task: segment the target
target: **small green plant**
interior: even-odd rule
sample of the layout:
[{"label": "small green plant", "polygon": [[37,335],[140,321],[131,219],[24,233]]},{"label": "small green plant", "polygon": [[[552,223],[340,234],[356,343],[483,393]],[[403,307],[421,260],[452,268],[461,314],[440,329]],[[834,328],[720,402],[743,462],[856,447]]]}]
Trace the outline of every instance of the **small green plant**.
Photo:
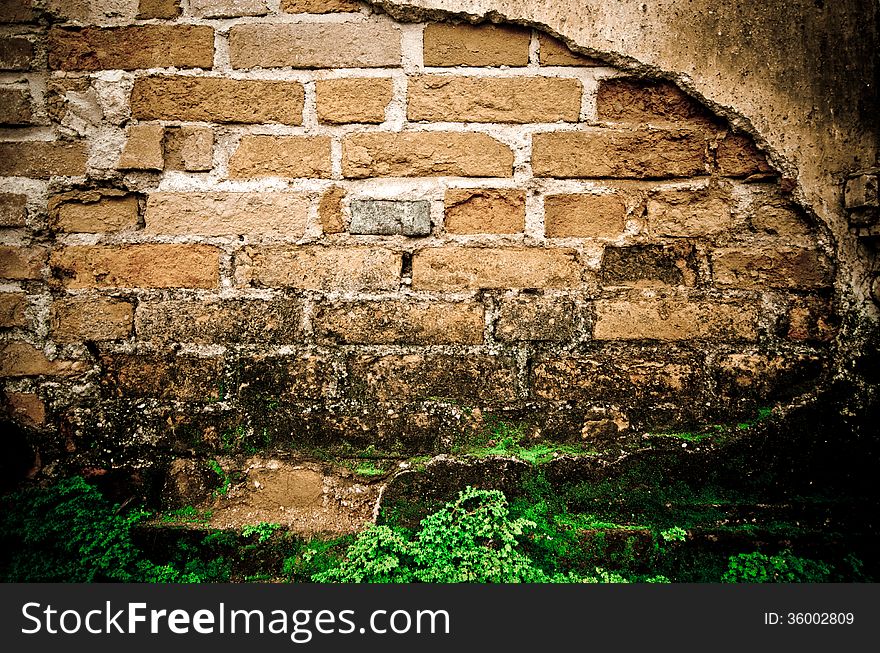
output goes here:
[{"label": "small green plant", "polygon": [[218,477],[220,481],[220,485],[213,493],[215,497],[226,497],[228,494],[231,487],[231,477],[215,459],[211,459],[207,463],[209,467]]},{"label": "small green plant", "polygon": [[682,542],[687,540],[687,531],[681,527],[676,526],[660,531],[660,536],[663,541],[668,543],[673,542]]},{"label": "small green plant", "polygon": [[242,528],[242,536],[248,538],[254,535],[259,543],[263,543],[269,540],[273,534],[275,532],[281,528],[281,525],[277,523],[260,522],[254,525],[247,525]]},{"label": "small green plant", "polygon": [[213,514],[211,510],[207,510],[201,511],[193,506],[189,505],[181,508],[169,511],[163,514],[160,519],[164,523],[203,523],[209,521]]},{"label": "small green plant", "polygon": [[796,556],[787,550],[772,556],[758,552],[738,554],[729,558],[727,571],[722,578],[723,583],[764,583],[827,582],[831,579],[832,570],[826,563]]},{"label": "small green plant", "polygon": [[388,472],[379,467],[371,460],[366,461],[363,461],[356,465],[353,470],[358,475],[370,478],[383,476]]}]

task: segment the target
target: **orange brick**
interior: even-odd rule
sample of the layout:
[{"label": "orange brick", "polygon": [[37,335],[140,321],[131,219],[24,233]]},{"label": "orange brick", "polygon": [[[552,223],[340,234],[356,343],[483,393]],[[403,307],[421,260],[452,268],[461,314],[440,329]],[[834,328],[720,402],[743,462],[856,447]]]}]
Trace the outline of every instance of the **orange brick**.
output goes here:
[{"label": "orange brick", "polygon": [[0,377],[57,376],[63,376],[81,373],[88,369],[88,365],[82,362],[57,359],[51,361],[43,351],[25,342],[9,341],[0,344]]},{"label": "orange brick", "polygon": [[287,81],[241,80],[210,77],[160,76],[136,79],[132,93],[131,104],[133,116],[140,120],[168,120],[201,121],[228,123],[279,123],[293,125],[301,125],[305,91],[300,83]]},{"label": "orange brick", "polygon": [[344,232],[345,228],[342,215],[342,201],[346,194],[344,189],[339,187],[333,187],[322,195],[318,209],[319,218],[322,228],[323,234],[332,234]]},{"label": "orange brick", "polygon": [[216,288],[219,282],[219,249],[204,245],[160,244],[141,244],[117,246],[69,246],[53,251],[50,261],[54,276],[66,287],[71,289],[90,288],[138,287],[151,288]]},{"label": "orange brick", "polygon": [[489,122],[522,123],[567,121],[577,123],[581,106],[582,86],[579,80],[540,77],[497,78],[429,75],[414,78],[409,81],[408,102],[408,117],[410,121],[457,122]]},{"label": "orange brick", "polygon": [[718,249],[712,255],[713,273],[717,284],[745,288],[763,287],[805,289],[828,287],[832,282],[832,267],[827,259],[814,250],[808,249],[783,247],[773,250],[763,250],[739,248]]},{"label": "orange brick", "polygon": [[709,126],[713,124],[712,116],[703,106],[685,94],[676,86],[668,82],[656,82],[633,79],[611,79],[600,82],[596,100],[597,115],[600,120],[640,123],[690,122],[700,126]]},{"label": "orange brick", "polygon": [[322,136],[287,136],[245,135],[229,162],[229,178],[281,177],[294,178],[330,178],[332,170],[330,157],[331,151],[331,138]]},{"label": "orange brick", "polygon": [[165,165],[163,144],[165,132],[163,125],[149,124],[131,126],[128,131],[126,143],[116,167],[120,169],[163,170]]},{"label": "orange brick", "polygon": [[581,283],[581,269],[574,250],[568,249],[510,248],[497,249],[456,247],[420,249],[413,257],[412,287],[417,290],[452,291],[504,288],[558,288],[579,287]]},{"label": "orange brick", "polygon": [[12,418],[28,426],[37,427],[44,425],[46,418],[46,406],[37,394],[29,393],[9,392],[5,392],[8,410]]},{"label": "orange brick", "polygon": [[250,254],[250,263],[244,265],[244,279],[256,285],[272,287],[293,287],[307,290],[338,291],[377,290],[395,290],[399,287],[402,264],[401,254],[383,249],[359,247],[335,248],[316,246],[305,246],[297,248],[273,248],[255,251]]},{"label": "orange brick", "polygon": [[138,202],[135,196],[126,194],[122,191],[105,190],[66,193],[50,198],[48,205],[51,225],[54,230],[69,232],[91,233],[112,232],[138,227]]},{"label": "orange brick", "polygon": [[214,30],[207,26],[175,25],[141,25],[121,27],[53,28],[49,31],[48,43],[49,68],[53,70],[80,71],[93,71],[109,69],[119,69],[128,70],[169,67],[210,69],[213,65],[214,45]]},{"label": "orange brick", "polygon": [[22,293],[0,293],[0,327],[6,328],[15,327],[22,327],[27,325],[26,313],[27,303],[26,296]]},{"label": "orange brick", "polygon": [[77,176],[86,174],[87,149],[83,142],[51,141],[21,141],[19,142],[0,142],[0,176],[17,176],[47,179],[53,176]]},{"label": "orange brick", "polygon": [[281,10],[288,13],[309,13],[318,14],[342,12],[358,12],[363,6],[361,3],[350,0],[282,0],[281,5]]},{"label": "orange brick", "polygon": [[219,358],[200,358],[192,356],[178,356],[174,357],[122,354],[109,354],[101,357],[102,384],[110,394],[122,397],[151,397],[184,401],[211,401],[220,398],[223,385],[223,361]]},{"label": "orange brick", "polygon": [[544,199],[545,217],[545,236],[549,238],[574,237],[603,238],[616,238],[624,232],[626,217],[626,206],[624,200],[617,194],[596,195],[584,194],[549,195]]},{"label": "orange brick", "polygon": [[5,245],[0,245],[0,279],[24,280],[41,279],[41,270],[46,261],[48,249],[41,247],[24,247]]},{"label": "orange brick", "polygon": [[133,321],[133,306],[125,301],[108,298],[81,297],[59,299],[53,303],[51,315],[51,337],[58,342],[101,341],[108,341],[128,338],[131,333]]},{"label": "orange brick", "polygon": [[525,227],[525,192],[520,190],[484,189],[448,189],[445,195],[445,211],[444,228],[448,233],[461,234],[498,233],[521,233]]},{"label": "orange brick", "polygon": [[180,5],[180,0],[139,0],[139,5],[137,18],[142,19],[173,19],[179,16],[181,12]]},{"label": "orange brick", "polygon": [[456,66],[524,66],[528,64],[531,34],[530,30],[518,27],[485,24],[481,25],[432,23],[426,26],[424,33],[424,65],[441,67]]},{"label": "orange brick", "polygon": [[385,78],[356,78],[352,79],[342,79],[320,80],[316,81],[317,109],[320,122],[332,124],[357,123],[371,123],[376,124],[384,122],[386,109],[392,98],[392,80]]},{"label": "orange brick", "polygon": [[713,235],[734,230],[734,221],[732,201],[729,189],[714,187],[703,189],[684,189],[662,190],[652,194],[647,204],[647,221],[652,234],[660,236],[685,237],[693,237]]},{"label": "orange brick", "polygon": [[594,59],[576,53],[570,50],[564,43],[545,34],[539,34],[539,61],[542,66],[602,66],[603,63]]},{"label": "orange brick", "polygon": [[723,176],[734,177],[744,177],[752,175],[773,173],[773,169],[768,164],[766,156],[758,150],[753,140],[749,136],[740,134],[728,134],[718,145],[716,153],[716,161],[719,171]]},{"label": "orange brick", "polygon": [[401,133],[366,133],[347,136],[343,142],[343,175],[348,178],[434,176],[511,177],[513,172],[513,154],[509,147],[487,135],[478,133],[405,132]]}]

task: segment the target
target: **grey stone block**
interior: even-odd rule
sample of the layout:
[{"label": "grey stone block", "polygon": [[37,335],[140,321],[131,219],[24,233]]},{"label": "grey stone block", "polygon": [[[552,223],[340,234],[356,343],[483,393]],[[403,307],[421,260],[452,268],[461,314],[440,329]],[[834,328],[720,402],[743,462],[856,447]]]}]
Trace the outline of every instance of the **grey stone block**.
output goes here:
[{"label": "grey stone block", "polygon": [[431,230],[430,207],[430,201],[364,200],[352,200],[351,205],[351,221],[349,230],[352,234],[375,235],[391,235],[424,236],[429,235]]}]

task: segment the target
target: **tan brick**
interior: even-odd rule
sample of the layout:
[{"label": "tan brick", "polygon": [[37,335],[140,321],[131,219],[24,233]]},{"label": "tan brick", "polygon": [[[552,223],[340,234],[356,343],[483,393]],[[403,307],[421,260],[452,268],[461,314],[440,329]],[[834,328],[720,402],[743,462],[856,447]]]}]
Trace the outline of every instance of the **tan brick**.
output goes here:
[{"label": "tan brick", "polygon": [[0,142],[0,176],[17,176],[44,179],[54,176],[77,176],[86,174],[87,150],[83,142],[51,141],[22,141],[20,142]]},{"label": "tan brick", "polygon": [[27,280],[41,278],[41,270],[47,259],[48,249],[41,247],[27,247],[4,245],[0,245],[0,279]]},{"label": "tan brick", "polygon": [[441,67],[456,66],[526,66],[529,60],[530,30],[513,26],[431,23],[426,26],[424,33],[424,65]]},{"label": "tan brick", "polygon": [[28,426],[37,427],[44,425],[46,418],[46,406],[38,395],[32,393],[10,392],[5,392],[7,407],[11,417],[15,420]]},{"label": "tan brick", "polygon": [[128,338],[131,334],[133,321],[133,306],[128,302],[110,298],[99,298],[83,296],[60,299],[53,303],[51,313],[51,336],[56,342],[108,341]]},{"label": "tan brick", "polygon": [[580,309],[575,301],[569,298],[527,294],[517,297],[503,299],[500,307],[495,329],[495,338],[506,342],[529,341],[548,341],[563,342],[575,339],[582,319]]},{"label": "tan brick", "polygon": [[139,0],[137,18],[142,19],[173,19],[179,16],[181,12],[180,4],[180,0]]},{"label": "tan brick", "polygon": [[50,198],[48,205],[51,225],[54,230],[66,232],[91,233],[113,232],[128,229],[132,229],[138,227],[138,202],[135,196],[126,194],[122,191],[107,190],[101,191],[90,191],[65,193]]},{"label": "tan brick", "polygon": [[216,18],[250,16],[261,16],[269,13],[268,0],[189,0],[189,15],[202,18]]},{"label": "tan brick", "polygon": [[757,338],[757,326],[758,310],[756,306],[706,301],[690,301],[685,298],[659,297],[650,299],[599,300],[595,302],[596,318],[593,336],[595,340],[668,340],[672,341],[698,339],[729,340],[742,340],[751,341]]},{"label": "tan brick", "polygon": [[327,23],[251,24],[233,26],[230,32],[230,58],[233,68],[272,67],[317,68],[358,67],[364,68],[401,66],[400,30],[396,26],[383,22]]},{"label": "tan brick", "polygon": [[832,282],[832,266],[826,258],[814,250],[798,248],[781,247],[773,250],[767,250],[736,248],[718,249],[711,255],[714,275],[716,284],[747,288],[763,287],[805,289],[828,287]]},{"label": "tan brick", "polygon": [[311,201],[307,195],[293,192],[156,192],[149,195],[145,212],[146,233],[176,235],[192,235],[215,236],[255,234],[298,238],[303,236],[307,228]]},{"label": "tan brick", "polygon": [[25,312],[27,307],[27,301],[26,296],[22,293],[0,293],[0,327],[6,328],[27,326],[27,320]]},{"label": "tan brick", "polygon": [[221,358],[199,358],[192,356],[178,356],[171,358],[158,356],[122,354],[106,354],[100,360],[102,371],[101,383],[109,394],[122,397],[150,397],[183,401],[212,401],[221,398],[224,379],[223,374],[223,362]]},{"label": "tan brick", "polygon": [[752,175],[773,173],[773,170],[768,163],[765,155],[758,150],[750,136],[739,134],[728,134],[718,145],[716,153],[716,163],[721,174],[730,177],[746,177]]},{"label": "tan brick", "polygon": [[584,132],[566,132],[538,133],[533,136],[532,165],[534,174],[539,177],[605,178],[661,178],[684,177],[706,174],[706,140],[700,133],[684,130],[664,130],[642,129],[634,131],[607,129],[596,129]]},{"label": "tan brick", "polygon": [[13,71],[23,71],[30,70],[33,65],[34,59],[34,46],[31,41],[23,37],[5,37],[0,39],[0,70]]},{"label": "tan brick", "polygon": [[627,208],[623,198],[618,194],[593,195],[589,194],[548,195],[544,200],[545,220],[545,236],[549,238],[575,237],[598,238],[616,238],[624,232]]},{"label": "tan brick", "polygon": [[392,80],[387,78],[354,78],[345,79],[318,80],[316,84],[317,106],[318,117],[321,122],[333,124],[356,123],[369,123],[376,124],[384,122],[386,108],[393,97]]},{"label": "tan brick", "polygon": [[809,235],[813,230],[805,212],[790,199],[780,194],[775,187],[765,193],[760,193],[753,197],[751,223],[755,229],[772,235],[791,237]]},{"label": "tan brick", "polygon": [[771,405],[778,401],[792,398],[815,387],[822,377],[824,370],[823,360],[814,354],[808,353],[741,352],[721,355],[714,361],[712,372],[714,377],[716,394],[731,400],[748,400],[761,402],[757,405]]},{"label": "tan brick", "polygon": [[572,52],[564,43],[545,34],[539,34],[539,60],[541,65],[546,66],[602,66],[603,63],[594,59]]},{"label": "tan brick", "polygon": [[794,340],[820,342],[830,342],[836,336],[840,321],[830,300],[819,297],[796,297],[791,299],[791,306],[788,313],[788,321],[787,338]]},{"label": "tan brick", "polygon": [[502,234],[519,233],[525,230],[525,192],[520,190],[494,189],[448,189],[445,195],[445,211],[444,228],[448,233],[463,234],[497,233]]},{"label": "tan brick", "polygon": [[339,187],[333,187],[326,192],[322,196],[319,203],[318,214],[322,228],[323,234],[334,234],[344,232],[345,228],[342,215],[342,201],[346,194],[344,189]]},{"label": "tan brick", "polygon": [[495,177],[511,177],[513,170],[513,154],[509,147],[485,134],[475,133],[421,132],[406,132],[402,133],[366,133],[347,136],[343,142],[343,175],[348,178],[385,177],[437,176]]},{"label": "tan brick", "polygon": [[582,86],[579,80],[541,77],[525,77],[505,78],[427,75],[413,78],[409,81],[408,94],[408,119],[412,121],[529,123],[536,122],[578,121],[581,106]]},{"label": "tan brick", "polygon": [[600,120],[621,122],[642,123],[690,122],[698,126],[708,127],[714,124],[714,119],[706,108],[688,96],[673,84],[666,82],[656,82],[632,79],[610,79],[600,82],[596,100],[597,115]]},{"label": "tan brick", "polygon": [[27,87],[13,86],[0,87],[0,125],[6,125],[10,126],[21,125],[27,125],[33,123],[33,118],[30,93]]},{"label": "tan brick", "polygon": [[614,246],[606,247],[601,260],[599,278],[605,286],[643,287],[670,286],[695,286],[699,278],[699,265],[693,243],[689,241],[679,241],[671,244],[643,244],[618,247]]},{"label": "tan brick", "polygon": [[256,251],[250,254],[250,262],[245,272],[246,279],[256,285],[275,287],[285,286],[309,290],[338,291],[381,290],[393,290],[399,287],[402,262],[401,254],[382,249],[361,247],[337,248],[314,246],[305,246],[297,248],[273,248]]},{"label": "tan brick", "polygon": [[132,112],[135,118],[142,120],[178,120],[229,123],[279,123],[293,125],[301,125],[304,100],[304,91],[300,82],[188,77],[184,76],[143,77],[135,81],[131,99]]},{"label": "tan brick", "polygon": [[165,131],[163,125],[151,124],[131,126],[128,131],[126,143],[116,167],[122,169],[164,170],[164,154],[163,143]]},{"label": "tan brick", "polygon": [[26,225],[27,213],[27,196],[22,194],[8,193],[0,193],[0,227],[22,227]]},{"label": "tan brick", "polygon": [[367,356],[355,358],[350,365],[350,382],[367,396],[379,401],[427,399],[432,398],[453,398],[469,401],[507,401],[516,399],[516,376],[513,358],[481,355],[458,356],[409,354],[405,355]]},{"label": "tan brick", "polygon": [[567,249],[507,248],[502,249],[448,247],[423,249],[414,254],[412,284],[415,290],[453,291],[500,288],[556,288],[579,287],[581,283],[581,270],[574,250]]},{"label": "tan brick", "polygon": [[734,227],[733,207],[729,190],[724,188],[711,187],[706,189],[686,189],[662,190],[652,194],[647,203],[647,221],[652,234],[660,236],[685,237],[707,236],[732,231]]},{"label": "tan brick", "polygon": [[4,0],[0,5],[0,23],[14,23],[29,22],[33,21],[35,17],[32,8],[32,0]]},{"label": "tan brick", "polygon": [[281,10],[288,13],[309,13],[318,14],[342,12],[358,12],[363,6],[361,3],[350,0],[281,0]]},{"label": "tan brick", "polygon": [[285,136],[245,135],[229,162],[229,178],[279,177],[298,178],[329,178],[332,172],[331,159],[331,138],[324,136]]},{"label": "tan brick", "polygon": [[315,332],[323,342],[346,344],[402,344],[425,345],[454,344],[479,344],[483,342],[484,317],[482,305],[471,303],[397,301],[382,300],[346,303],[318,307],[312,319]]},{"label": "tan brick", "polygon": [[172,67],[209,69],[213,66],[214,46],[214,30],[207,26],[175,25],[140,25],[134,26],[101,28],[97,27],[87,27],[79,29],[51,28],[48,38],[48,63],[51,70],[90,71],[113,69],[127,70]]},{"label": "tan brick", "polygon": [[9,341],[0,344],[0,377],[62,376],[78,374],[89,368],[84,362],[58,359],[50,360],[43,351],[25,342]]},{"label": "tan brick", "polygon": [[70,246],[53,251],[50,260],[54,275],[65,287],[73,289],[100,287],[109,288],[120,287],[171,288],[217,288],[219,280],[219,249],[204,245],[162,244],[141,244],[117,246]]},{"label": "tan brick", "polygon": [[165,168],[171,170],[182,170],[194,172],[203,171],[210,171],[213,167],[213,154],[214,138],[212,129],[208,127],[173,127],[165,129],[164,151],[165,155]]},{"label": "tan brick", "polygon": [[235,343],[294,344],[302,340],[302,309],[298,300],[282,298],[276,300],[246,299],[182,301],[154,301],[140,302],[137,310],[136,329],[138,339],[167,343],[183,342],[200,344]]}]

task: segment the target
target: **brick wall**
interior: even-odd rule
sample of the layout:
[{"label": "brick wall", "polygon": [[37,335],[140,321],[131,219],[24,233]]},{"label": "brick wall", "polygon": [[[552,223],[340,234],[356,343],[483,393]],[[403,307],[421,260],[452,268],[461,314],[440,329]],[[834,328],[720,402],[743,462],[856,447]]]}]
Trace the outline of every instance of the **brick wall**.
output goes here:
[{"label": "brick wall", "polygon": [[42,463],[79,467],[141,465],[230,447],[250,449],[376,451],[407,455],[442,452],[492,414],[533,423],[537,436],[606,446],[644,432],[740,419],[814,389],[828,373],[835,331],[831,245],[752,142],[668,82],[634,79],[537,32],[513,25],[400,24],[355,2],[119,0],[113,11],[58,0],[50,13],[14,0],[0,14],[0,118],[0,371],[9,414],[36,430]]}]

